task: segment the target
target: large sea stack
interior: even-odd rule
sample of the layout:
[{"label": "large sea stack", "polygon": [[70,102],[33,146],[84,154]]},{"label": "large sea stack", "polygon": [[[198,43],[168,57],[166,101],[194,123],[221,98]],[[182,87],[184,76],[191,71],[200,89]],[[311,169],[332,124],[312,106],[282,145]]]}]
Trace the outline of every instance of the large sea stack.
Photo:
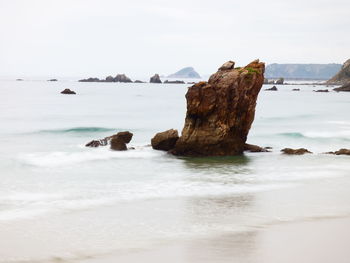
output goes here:
[{"label": "large sea stack", "polygon": [[217,72],[211,76],[208,82],[200,82],[189,88],[186,95],[187,103],[187,112],[184,126],[181,136],[176,143],[175,148],[170,152],[176,155],[189,156],[225,156],[242,154],[245,148],[245,143],[251,126],[254,119],[257,96],[263,84],[264,76],[265,64],[255,60],[243,68],[234,68],[234,62],[230,61],[221,66]]}]

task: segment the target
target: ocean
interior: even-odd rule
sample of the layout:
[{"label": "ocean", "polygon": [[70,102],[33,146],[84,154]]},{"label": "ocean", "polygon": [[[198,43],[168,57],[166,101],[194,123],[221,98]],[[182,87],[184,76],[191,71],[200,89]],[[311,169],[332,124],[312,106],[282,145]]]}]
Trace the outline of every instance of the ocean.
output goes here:
[{"label": "ocean", "polygon": [[[278,86],[279,92],[263,91],[272,85],[264,85],[258,99],[255,119],[248,138],[248,143],[272,147],[271,153],[247,153],[242,156],[214,158],[180,158],[150,148],[150,139],[158,132],[173,128],[182,131],[186,110],[185,94],[188,84],[110,83],[82,83],[70,81],[0,81],[1,99],[0,111],[0,262],[81,262],[113,254],[122,254],[176,244],[188,244],[187,251],[205,240],[212,240],[210,244],[206,243],[208,262],[230,262],[236,258],[240,262],[254,262],[261,246],[257,237],[260,230],[282,224],[350,217],[350,157],[322,154],[326,152],[350,147],[350,93],[314,93],[314,89],[323,89],[325,86],[303,85]],[[88,148],[84,144],[94,139],[101,139],[121,131],[129,131],[135,134],[129,146],[136,149],[123,152],[111,151],[108,147]],[[287,147],[294,148],[305,147],[314,153],[301,156],[288,156],[281,154],[280,150]],[[182,253],[178,262],[198,262]],[[78,95],[63,95],[59,92],[66,88],[76,91]],[[234,235],[233,239],[217,238]],[[299,93],[291,90],[300,87]]]}]

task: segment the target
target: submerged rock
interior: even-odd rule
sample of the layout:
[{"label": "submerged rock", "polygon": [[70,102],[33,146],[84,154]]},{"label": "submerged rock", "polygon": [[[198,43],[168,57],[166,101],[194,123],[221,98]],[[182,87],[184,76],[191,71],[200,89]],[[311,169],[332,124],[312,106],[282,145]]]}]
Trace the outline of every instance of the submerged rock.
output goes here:
[{"label": "submerged rock", "polygon": [[328,152],[327,154],[342,155],[350,155],[350,149],[344,149],[344,148],[337,151],[333,152]]},{"label": "submerged rock", "polygon": [[270,147],[262,147],[255,145],[249,144],[245,144],[244,151],[253,152],[271,152],[269,151]]},{"label": "submerged rock", "polygon": [[264,90],[267,91],[278,91],[277,87],[275,86],[272,87]]},{"label": "submerged rock", "polygon": [[285,153],[283,154],[294,155],[302,155],[306,153],[313,153],[308,150],[304,148],[294,149],[288,148],[284,148],[286,149],[282,149],[281,152]]},{"label": "submerged rock", "polygon": [[292,89],[292,91],[300,91],[300,89]]},{"label": "submerged rock", "polygon": [[150,78],[150,83],[162,83],[162,80],[161,82],[159,74],[156,74]]},{"label": "submerged rock", "polygon": [[186,96],[187,102],[187,110],[184,128],[181,136],[176,143],[175,148],[170,152],[176,155],[191,156],[218,156],[237,155],[242,154],[245,148],[245,144],[249,130],[254,119],[256,102],[258,94],[263,84],[265,64],[256,60],[242,68],[233,68],[226,63],[214,74],[210,78],[208,82],[201,82],[197,83],[188,89]]},{"label": "submerged rock", "polygon": [[140,80],[135,80],[134,83],[146,83]]},{"label": "submerged rock", "polygon": [[50,79],[47,81],[54,82],[59,81],[56,79]]},{"label": "submerged rock", "polygon": [[173,129],[171,129],[166,131],[158,133],[151,139],[151,144],[153,149],[159,150],[168,151],[174,148],[176,143],[179,138],[178,131]]},{"label": "submerged rock", "polygon": [[77,93],[69,89],[63,89],[65,90],[61,91],[61,94],[75,94]]},{"label": "submerged rock", "polygon": [[315,92],[329,92],[329,90],[327,89],[322,89],[318,90],[312,90]]}]

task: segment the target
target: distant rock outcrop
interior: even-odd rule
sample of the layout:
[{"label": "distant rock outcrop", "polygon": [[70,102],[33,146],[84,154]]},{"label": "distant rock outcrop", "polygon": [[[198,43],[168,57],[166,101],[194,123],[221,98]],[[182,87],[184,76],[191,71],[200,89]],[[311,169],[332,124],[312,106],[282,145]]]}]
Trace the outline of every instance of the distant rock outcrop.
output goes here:
[{"label": "distant rock outcrop", "polygon": [[313,90],[313,92],[326,92],[326,93],[330,91],[327,89],[320,89],[318,90]]},{"label": "distant rock outcrop", "polygon": [[325,83],[329,84],[341,85],[345,84],[350,83],[350,59],[348,59],[343,65],[340,70],[340,71]]},{"label": "distant rock outcrop", "polygon": [[330,78],[334,75],[340,70],[341,66],[340,64],[281,64],[273,63],[275,64],[270,64],[266,66],[265,77],[271,79],[275,79],[281,77],[291,79],[325,79],[325,80]]},{"label": "distant rock outcrop", "polygon": [[350,82],[347,83],[338,88],[334,88],[333,90],[339,92],[350,92]]},{"label": "distant rock outcrop", "polygon": [[59,81],[56,79],[50,79],[47,81],[54,82]]},{"label": "distant rock outcrop", "polygon": [[171,81],[167,80],[166,81],[165,79],[164,84],[185,84],[185,82],[180,80]]},{"label": "distant rock outcrop", "polygon": [[199,74],[195,71],[193,67],[187,67],[180,70],[175,73],[168,76],[170,78],[201,78]]},{"label": "distant rock outcrop", "polygon": [[118,74],[115,78],[115,82],[131,83],[133,81],[129,78],[124,74]]},{"label": "distant rock outcrop", "polygon": [[79,82],[100,82],[100,79],[99,78],[95,78],[89,77],[91,78],[83,79],[79,80]]},{"label": "distant rock outcrop", "polygon": [[161,82],[159,74],[156,74],[150,78],[150,83],[162,83],[162,80]]},{"label": "distant rock outcrop", "polygon": [[159,150],[168,151],[174,148],[176,143],[179,138],[178,131],[173,129],[171,129],[166,131],[158,133],[152,138],[151,143],[153,149]]},{"label": "distant rock outcrop", "polygon": [[77,93],[69,89],[63,89],[65,90],[61,91],[61,94],[75,94]]},{"label": "distant rock outcrop", "polygon": [[252,123],[254,119],[256,102],[258,94],[262,86],[264,79],[264,73],[265,65],[257,60],[242,68],[234,68],[234,62],[225,63],[216,73],[211,76],[208,82],[201,82],[197,83],[188,89],[186,96],[187,102],[187,112],[184,126],[181,137],[177,141],[174,149],[169,151],[175,155],[192,156],[218,156],[237,155],[242,154],[246,147],[245,143]]}]

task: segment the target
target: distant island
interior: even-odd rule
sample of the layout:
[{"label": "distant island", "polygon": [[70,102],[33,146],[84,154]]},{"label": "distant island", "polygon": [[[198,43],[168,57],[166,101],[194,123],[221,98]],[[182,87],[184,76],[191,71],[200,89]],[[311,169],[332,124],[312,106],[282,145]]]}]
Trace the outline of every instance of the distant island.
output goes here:
[{"label": "distant island", "polygon": [[169,75],[168,78],[196,78],[200,79],[201,77],[194,69],[193,67],[186,67],[182,69],[173,74]]},{"label": "distant island", "polygon": [[281,77],[289,79],[329,79],[337,73],[341,69],[342,65],[333,63],[331,64],[281,64],[273,63],[275,64],[270,64],[266,66],[265,74],[265,78],[281,78]]}]

